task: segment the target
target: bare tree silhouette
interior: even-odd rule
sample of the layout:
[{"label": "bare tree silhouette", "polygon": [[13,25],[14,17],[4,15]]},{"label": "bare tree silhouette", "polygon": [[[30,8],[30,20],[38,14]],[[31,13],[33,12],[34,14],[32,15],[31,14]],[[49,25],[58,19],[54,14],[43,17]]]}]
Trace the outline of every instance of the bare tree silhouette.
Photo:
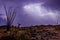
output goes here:
[{"label": "bare tree silhouette", "polygon": [[8,31],[10,27],[11,27],[14,20],[16,16],[16,8],[14,9],[11,7],[10,6],[8,10],[4,4],[3,6],[6,14],[7,20],[7,31]]}]

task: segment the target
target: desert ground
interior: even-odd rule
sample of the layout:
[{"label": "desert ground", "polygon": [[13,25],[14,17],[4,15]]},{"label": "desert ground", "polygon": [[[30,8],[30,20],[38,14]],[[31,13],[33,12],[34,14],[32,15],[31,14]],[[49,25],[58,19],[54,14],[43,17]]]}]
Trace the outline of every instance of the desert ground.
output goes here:
[{"label": "desert ground", "polygon": [[10,31],[6,31],[6,26],[1,26],[0,29],[0,40],[60,40],[60,25],[39,25],[41,26],[36,25],[35,26],[25,27],[21,27],[11,26],[9,30]]}]

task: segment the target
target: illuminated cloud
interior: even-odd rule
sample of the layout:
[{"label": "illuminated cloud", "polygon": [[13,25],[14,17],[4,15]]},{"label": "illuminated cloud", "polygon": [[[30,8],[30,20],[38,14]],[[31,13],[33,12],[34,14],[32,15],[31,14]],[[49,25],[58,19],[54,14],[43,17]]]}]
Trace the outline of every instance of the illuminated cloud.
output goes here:
[{"label": "illuminated cloud", "polygon": [[[15,20],[13,24],[16,25],[19,23],[23,26],[32,25],[39,25],[37,24],[41,25],[42,23],[42,25],[47,24],[53,24],[51,25],[55,24],[59,24],[57,23],[57,19],[60,24],[60,11],[58,13],[58,10],[60,10],[60,4],[60,0],[40,0],[42,1],[38,0],[1,0],[5,3],[3,4],[6,4],[7,7],[11,7],[9,6],[15,7],[18,6],[19,8],[17,11],[17,15]],[[0,13],[2,14],[4,15],[0,16],[1,17],[0,20],[2,19],[4,21],[0,21],[0,25],[1,23],[6,21],[6,17],[4,8],[1,8],[2,5],[0,1],[1,6],[0,4]],[[45,3],[40,3],[43,2]],[[14,5],[15,5],[16,6],[14,6]],[[1,12],[2,12],[3,13],[1,13]]]},{"label": "illuminated cloud", "polygon": [[0,15],[1,18],[6,20],[6,15],[2,15],[1,17]]},{"label": "illuminated cloud", "polygon": [[49,17],[55,20],[57,16],[57,13],[56,12],[51,10],[47,10],[46,8],[41,5],[44,3],[33,3],[31,4],[27,4],[23,7],[25,12],[29,14],[29,15],[33,15],[33,17],[45,17],[43,18],[48,17]]}]

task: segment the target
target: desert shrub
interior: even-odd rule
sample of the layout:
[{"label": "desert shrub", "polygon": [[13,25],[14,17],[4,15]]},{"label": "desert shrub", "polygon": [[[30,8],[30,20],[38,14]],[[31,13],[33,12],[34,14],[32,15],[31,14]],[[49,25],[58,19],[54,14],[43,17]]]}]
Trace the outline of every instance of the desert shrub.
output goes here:
[{"label": "desert shrub", "polygon": [[21,33],[20,40],[29,40],[29,35],[27,33],[23,33],[22,35]]}]

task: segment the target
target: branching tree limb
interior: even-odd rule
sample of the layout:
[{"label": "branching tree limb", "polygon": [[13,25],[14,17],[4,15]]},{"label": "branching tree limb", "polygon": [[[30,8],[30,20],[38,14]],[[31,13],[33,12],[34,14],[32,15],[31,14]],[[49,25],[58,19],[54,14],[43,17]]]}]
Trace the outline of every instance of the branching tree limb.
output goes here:
[{"label": "branching tree limb", "polygon": [[7,31],[8,31],[14,20],[16,16],[16,11],[15,10],[17,9],[12,10],[12,7],[11,7],[7,10],[6,6],[4,4],[3,8],[4,7],[7,19]]}]

